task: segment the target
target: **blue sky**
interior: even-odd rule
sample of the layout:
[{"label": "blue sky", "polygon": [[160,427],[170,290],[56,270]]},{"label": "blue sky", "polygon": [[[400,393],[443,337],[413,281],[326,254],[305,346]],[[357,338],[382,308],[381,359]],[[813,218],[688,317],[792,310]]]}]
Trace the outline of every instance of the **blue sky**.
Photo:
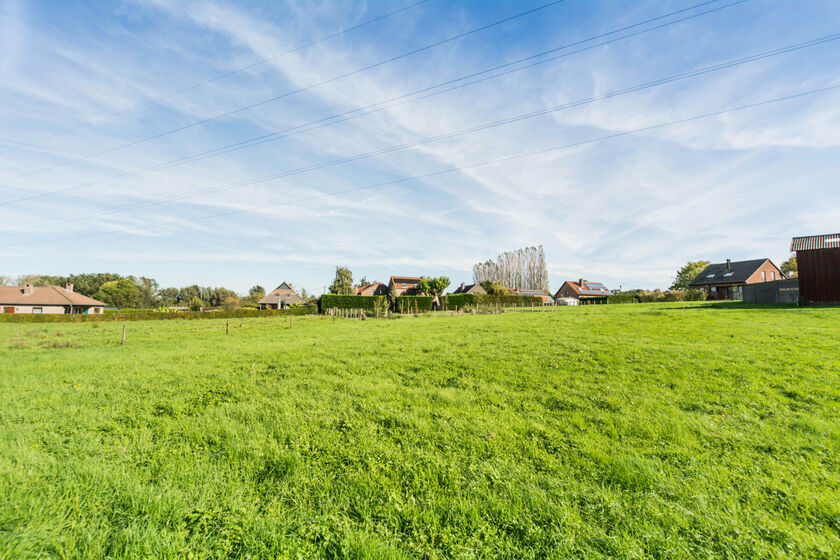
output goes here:
[{"label": "blue sky", "polygon": [[[840,84],[840,40],[537,116],[391,152],[389,148],[605,94],[701,68],[840,33],[840,6],[837,2],[717,1],[608,38],[690,16],[697,17],[481,82],[242,149],[139,173],[133,172],[353,110],[699,4],[695,2],[630,2],[569,0],[466,37],[317,87],[308,87],[548,2],[428,2],[282,57],[277,55],[413,2],[242,2],[151,0],[84,3],[0,0],[0,231],[4,275],[107,272],[152,276],[163,285],[223,285],[244,293],[253,283],[271,287],[285,280],[319,294],[339,264],[350,266],[356,277],[385,280],[391,275],[448,275],[454,285],[471,279],[472,264],[522,246],[544,245],[553,290],[565,279],[590,278],[614,287],[667,287],[677,268],[689,260],[786,259],[791,236],[836,232],[840,227],[840,88],[629,135],[637,129]],[[307,90],[224,117],[122,148],[128,144],[303,88]],[[175,95],[168,94],[270,57],[270,61]],[[386,153],[343,163],[332,162],[380,150]],[[286,175],[254,184],[253,179]]]}]

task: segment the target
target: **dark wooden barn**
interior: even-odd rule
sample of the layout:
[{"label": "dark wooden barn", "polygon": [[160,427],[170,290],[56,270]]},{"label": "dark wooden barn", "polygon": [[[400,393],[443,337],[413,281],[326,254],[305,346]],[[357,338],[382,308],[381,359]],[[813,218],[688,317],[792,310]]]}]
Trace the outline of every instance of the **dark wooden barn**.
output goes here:
[{"label": "dark wooden barn", "polygon": [[799,291],[800,301],[805,304],[840,304],[840,233],[832,234],[792,238],[791,251],[796,253],[799,284]]}]

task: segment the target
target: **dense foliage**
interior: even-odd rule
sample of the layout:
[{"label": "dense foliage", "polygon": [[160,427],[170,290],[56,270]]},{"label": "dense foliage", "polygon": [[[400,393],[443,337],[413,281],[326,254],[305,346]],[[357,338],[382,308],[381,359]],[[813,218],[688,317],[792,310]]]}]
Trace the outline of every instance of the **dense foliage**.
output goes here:
[{"label": "dense foliage", "polygon": [[0,322],[13,323],[71,323],[113,321],[171,320],[215,319],[226,318],[248,318],[281,315],[305,315],[317,313],[317,307],[312,305],[306,305],[277,310],[235,309],[237,310],[201,312],[197,311],[173,312],[163,312],[159,310],[131,310],[127,313],[77,314],[0,314]]},{"label": "dense foliage", "polygon": [[626,290],[608,297],[608,303],[655,303],[689,301],[703,301],[707,298],[704,290],[694,289],[661,291],[663,290],[650,290],[637,289],[633,290]]},{"label": "dense foliage", "polygon": [[669,290],[687,290],[691,281],[693,281],[711,262],[706,261],[697,261],[689,262],[678,271],[672,284]]},{"label": "dense foliage", "polygon": [[396,297],[394,304],[394,311],[401,313],[421,313],[431,311],[434,305],[434,298],[431,296],[415,296],[406,295]]},{"label": "dense foliage", "polygon": [[330,309],[359,309],[367,311],[377,316],[384,315],[388,305],[388,300],[386,296],[369,296],[347,295],[326,294],[321,296],[320,301],[320,309],[323,314]]},{"label": "dense foliage", "polygon": [[792,278],[797,276],[798,272],[797,260],[795,256],[791,256],[781,264],[780,269],[788,278]]},{"label": "dense foliage", "polygon": [[354,289],[352,272],[348,267],[337,266],[333,282],[329,287],[329,293],[339,295],[349,295],[353,294]]}]

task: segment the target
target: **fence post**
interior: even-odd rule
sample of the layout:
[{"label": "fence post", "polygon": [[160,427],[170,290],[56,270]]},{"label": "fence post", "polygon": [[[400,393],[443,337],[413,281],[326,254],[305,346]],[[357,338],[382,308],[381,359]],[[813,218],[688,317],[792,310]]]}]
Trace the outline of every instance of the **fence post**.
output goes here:
[{"label": "fence post", "polygon": [[126,326],[124,323],[122,330],[122,334],[121,345],[124,345],[125,343],[126,331]]},{"label": "fence post", "polygon": [[229,333],[229,320],[226,320],[226,335],[230,334]]}]

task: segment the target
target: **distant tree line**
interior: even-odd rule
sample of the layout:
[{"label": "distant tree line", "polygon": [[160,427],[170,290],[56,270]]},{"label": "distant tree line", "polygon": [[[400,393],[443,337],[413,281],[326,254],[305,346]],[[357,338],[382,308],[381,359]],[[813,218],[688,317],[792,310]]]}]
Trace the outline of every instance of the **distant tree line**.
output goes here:
[{"label": "distant tree line", "polygon": [[490,260],[474,265],[474,281],[483,286],[488,281],[491,285],[498,284],[509,289],[518,289],[539,290],[548,292],[549,288],[546,263],[542,245],[502,253],[498,256],[496,261]]},{"label": "distant tree line", "polygon": [[176,306],[186,307],[192,310],[200,310],[204,308],[217,308],[232,310],[244,307],[257,307],[259,302],[265,295],[264,287],[258,285],[251,288],[247,296],[241,298],[235,291],[222,287],[214,287],[194,285],[178,288],[174,287],[160,288],[156,280],[146,277],[124,276],[113,273],[85,273],[66,276],[38,275],[28,275],[15,278],[7,277],[0,277],[0,285],[23,285],[46,286],[51,285],[64,286],[72,283],[76,292],[103,302],[107,305],[124,309],[146,309]]}]

